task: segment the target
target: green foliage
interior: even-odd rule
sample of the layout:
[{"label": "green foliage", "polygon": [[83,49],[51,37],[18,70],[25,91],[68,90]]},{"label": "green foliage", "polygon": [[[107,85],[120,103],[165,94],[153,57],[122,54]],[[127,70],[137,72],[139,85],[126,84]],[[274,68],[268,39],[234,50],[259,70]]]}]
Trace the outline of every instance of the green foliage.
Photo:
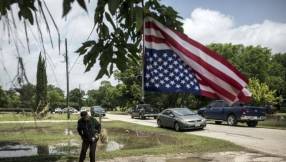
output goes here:
[{"label": "green foliage", "polygon": [[[86,66],[86,71],[89,71],[98,60],[101,68],[95,80],[102,78],[103,74],[109,76],[113,73],[113,66],[115,65],[121,72],[125,71],[128,67],[125,63],[130,59],[137,63],[140,59],[139,54],[142,50],[141,42],[142,40],[142,31],[143,19],[146,14],[148,14],[157,19],[168,26],[183,32],[182,23],[176,19],[180,18],[177,12],[173,10],[173,8],[161,4],[156,0],[147,1],[143,6],[142,1],[134,0],[122,1],[124,0],[99,0],[94,14],[94,26],[97,26],[97,32],[99,36],[98,40],[85,42],[76,52],[80,55],[84,55],[84,63]],[[108,6],[108,10],[106,10],[106,6]],[[105,17],[107,21],[103,21]]]},{"label": "green foliage", "polygon": [[266,83],[260,83],[258,79],[252,78],[250,79],[249,80],[249,84],[247,88],[252,92],[251,103],[253,105],[257,105],[262,106],[272,104],[277,104],[277,101],[281,101],[283,99],[280,97],[275,97],[276,90],[269,90],[269,89]]},{"label": "green foliage", "polygon": [[47,82],[46,67],[44,57],[43,59],[40,52],[38,63],[37,70],[37,76],[36,93],[36,104],[35,111],[37,108],[37,112],[39,112],[46,106],[47,102]]},{"label": "green foliage", "polygon": [[36,94],[36,86],[30,83],[26,84],[21,86],[23,87],[13,89],[20,94],[20,99],[21,105],[20,107],[26,108],[30,108],[35,107],[35,101],[34,97]]},{"label": "green foliage", "polygon": [[4,90],[3,91],[1,84],[0,86],[0,108],[7,108],[8,106],[8,98]]},{"label": "green foliage", "polygon": [[72,90],[71,90],[69,94],[69,101],[71,102],[78,103],[72,107],[74,107],[81,108],[83,104],[83,96],[85,95],[85,91],[83,90],[78,89],[80,88],[76,88]]},{"label": "green foliage", "polygon": [[63,98],[57,91],[53,90],[52,91],[48,91],[47,96],[47,102],[51,103],[50,104],[50,107],[53,108],[60,107],[60,104],[62,100],[63,102]]}]

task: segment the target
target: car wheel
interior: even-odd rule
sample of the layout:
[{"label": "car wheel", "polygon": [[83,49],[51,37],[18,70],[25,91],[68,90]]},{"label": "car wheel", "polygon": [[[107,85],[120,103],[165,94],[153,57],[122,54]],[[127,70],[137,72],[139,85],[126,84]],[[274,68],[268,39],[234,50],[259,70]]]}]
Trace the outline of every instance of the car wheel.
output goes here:
[{"label": "car wheel", "polygon": [[175,122],[174,127],[177,132],[181,131],[180,130],[180,127],[178,122]]},{"label": "car wheel", "polygon": [[256,127],[258,125],[258,121],[248,121],[247,123],[248,127]]},{"label": "car wheel", "polygon": [[222,121],[215,121],[216,124],[222,124]]},{"label": "car wheel", "polygon": [[237,120],[235,116],[236,115],[231,114],[227,117],[227,121],[228,125],[232,126],[236,126],[237,124]]},{"label": "car wheel", "polygon": [[157,124],[159,128],[163,128],[163,126],[161,122],[162,121],[158,119],[157,122]]}]

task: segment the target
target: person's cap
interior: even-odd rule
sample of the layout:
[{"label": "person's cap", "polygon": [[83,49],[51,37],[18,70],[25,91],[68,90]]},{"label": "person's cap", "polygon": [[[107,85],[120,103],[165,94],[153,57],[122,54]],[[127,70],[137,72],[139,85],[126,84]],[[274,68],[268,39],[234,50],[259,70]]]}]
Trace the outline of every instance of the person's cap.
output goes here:
[{"label": "person's cap", "polygon": [[87,115],[87,112],[86,111],[82,111],[80,114],[81,118],[82,117]]}]

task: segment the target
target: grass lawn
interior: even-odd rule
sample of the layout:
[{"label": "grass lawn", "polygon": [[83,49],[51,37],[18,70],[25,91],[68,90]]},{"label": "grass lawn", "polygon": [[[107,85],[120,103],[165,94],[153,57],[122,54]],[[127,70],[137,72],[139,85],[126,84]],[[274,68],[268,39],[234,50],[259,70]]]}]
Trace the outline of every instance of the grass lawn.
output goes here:
[{"label": "grass lawn", "polygon": [[[114,141],[122,146],[122,148],[117,150],[107,151],[107,143],[99,142],[96,157],[99,159],[108,159],[116,157],[122,157],[146,155],[156,155],[182,153],[195,153],[199,154],[209,152],[234,151],[243,151],[245,148],[223,140],[209,138],[186,134],[171,130],[145,126],[125,122],[113,121],[103,121],[102,123],[103,133],[102,134],[107,138],[109,142]],[[67,122],[51,123],[28,123],[0,124],[0,147],[17,144],[37,146],[37,155],[33,156],[6,158],[2,158],[1,161],[77,161],[79,157],[79,152],[81,145],[81,140],[76,130],[76,122],[66,121]],[[54,147],[60,152],[64,152],[64,154],[58,155],[49,153],[49,148]],[[125,132],[128,127],[128,133]]]}]

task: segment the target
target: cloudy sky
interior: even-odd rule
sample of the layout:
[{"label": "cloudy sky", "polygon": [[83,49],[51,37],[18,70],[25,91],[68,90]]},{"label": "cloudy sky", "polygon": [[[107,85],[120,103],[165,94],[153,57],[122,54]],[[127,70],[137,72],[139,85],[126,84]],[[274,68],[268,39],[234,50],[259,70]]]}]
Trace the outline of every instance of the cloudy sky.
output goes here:
[{"label": "cloudy sky", "polygon": [[[234,0],[230,1],[224,0],[203,0],[180,0],[176,1],[172,0],[161,0],[162,3],[168,6],[172,6],[184,19],[184,30],[187,35],[203,44],[218,43],[228,43],[250,45],[262,45],[260,46],[271,48],[273,53],[286,53],[286,1],[282,0]],[[83,57],[79,57],[74,51],[81,46],[81,43],[87,40],[93,26],[93,15],[96,4],[96,1],[92,1],[88,6],[88,13],[81,9],[76,2],[72,5],[72,10],[66,18],[62,18],[62,1],[56,0],[45,0],[48,6],[59,30],[61,42],[61,49],[60,54],[58,48],[58,35],[49,18],[54,49],[52,48],[43,18],[41,21],[41,26],[45,47],[48,54],[47,61],[47,68],[48,84],[52,84],[66,91],[66,66],[64,57],[65,49],[64,40],[67,38],[69,60],[70,82],[70,90],[79,87],[85,91],[98,88],[102,80],[109,80],[113,86],[119,82],[111,78],[105,77],[99,81],[94,81],[99,70],[99,66],[95,65],[90,72],[84,73],[85,67],[82,63]],[[17,58],[19,54],[22,57],[29,82],[36,84],[36,73],[38,57],[41,50],[40,41],[36,26],[31,26],[27,29],[30,40],[30,54],[26,45],[24,28],[16,17],[19,27],[17,31],[13,31],[11,38],[17,40],[15,45],[13,41],[9,43],[7,28],[3,27],[3,19],[1,19],[0,32],[1,36],[0,47],[0,84],[4,89],[8,89],[13,86],[12,82],[17,74]],[[95,32],[91,35],[90,40],[98,38]],[[17,51],[16,44],[17,45],[19,53]]]}]

